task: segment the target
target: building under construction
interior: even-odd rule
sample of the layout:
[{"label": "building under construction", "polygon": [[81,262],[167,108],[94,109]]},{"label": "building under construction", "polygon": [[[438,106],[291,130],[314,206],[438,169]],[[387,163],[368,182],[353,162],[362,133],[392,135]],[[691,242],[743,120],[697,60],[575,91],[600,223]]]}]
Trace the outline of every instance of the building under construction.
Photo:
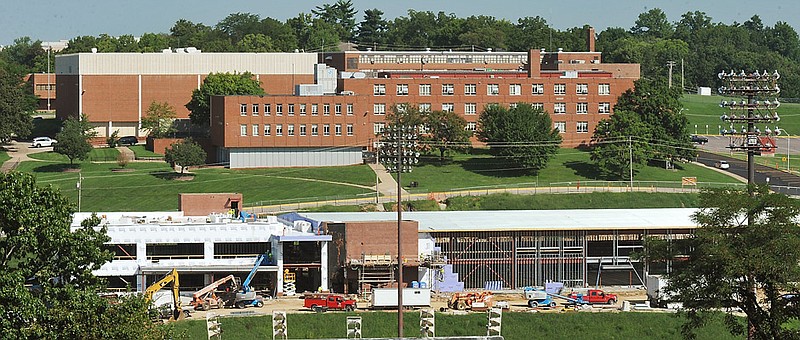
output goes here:
[{"label": "building under construction", "polygon": [[[677,248],[698,225],[690,218],[696,209],[586,209],[580,210],[474,211],[409,212],[403,215],[407,221],[418,223],[418,254],[412,258],[403,251],[407,269],[417,269],[417,275],[404,275],[407,284],[415,280],[440,291],[471,289],[517,289],[527,286],[540,286],[549,281],[559,281],[573,287],[593,285],[641,285],[645,274],[661,273],[668,269],[669,263],[647,266],[631,255],[641,250],[644,237],[655,237],[671,241]],[[340,239],[348,245],[372,239],[396,238],[396,224],[389,223],[397,214],[388,213],[302,213],[305,217],[329,225],[348,225],[358,222],[364,227],[381,220],[381,227],[361,229],[357,236],[361,241],[333,236],[334,241]],[[352,261],[339,261],[338,266],[353,277],[360,267]],[[395,254],[396,243],[372,251]],[[382,255],[355,252],[350,255]],[[331,264],[329,270],[336,270],[336,264]]]}]

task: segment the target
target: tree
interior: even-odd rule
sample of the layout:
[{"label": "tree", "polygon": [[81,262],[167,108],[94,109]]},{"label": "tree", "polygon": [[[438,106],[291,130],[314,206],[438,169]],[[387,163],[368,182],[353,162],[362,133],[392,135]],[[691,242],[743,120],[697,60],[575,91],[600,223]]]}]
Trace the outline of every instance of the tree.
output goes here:
[{"label": "tree", "polygon": [[360,47],[374,47],[378,45],[385,45],[387,39],[386,35],[387,27],[387,21],[383,17],[384,12],[377,9],[369,9],[364,11],[364,19],[359,24],[356,36]]},{"label": "tree", "polygon": [[22,78],[16,74],[8,72],[4,69],[0,67],[0,101],[0,144],[15,136],[28,136],[33,128],[31,114],[35,107],[36,98],[26,92],[23,86]]},{"label": "tree", "polygon": [[190,139],[186,139],[182,141],[173,143],[165,153],[165,161],[173,166],[177,165],[181,167],[181,174],[183,174],[185,169],[191,166],[201,165],[204,164],[207,156],[206,152],[202,148],[202,147]]},{"label": "tree", "polygon": [[669,38],[672,36],[674,29],[672,25],[668,20],[666,15],[660,8],[654,8],[646,12],[639,14],[638,18],[635,22],[635,26],[631,27],[631,32],[644,37],[655,38]]},{"label": "tree", "polygon": [[355,15],[357,12],[353,7],[352,0],[337,0],[336,4],[325,4],[321,6],[317,6],[311,11],[315,16],[325,22],[333,26],[338,38],[343,41],[346,41],[353,37],[354,31],[356,26],[355,21]]},{"label": "tree", "polygon": [[[726,324],[732,334],[748,334],[751,339],[787,339],[800,337],[800,331],[793,327],[785,327],[790,320],[796,320],[800,315],[800,264],[800,230],[796,221],[800,211],[800,205],[794,200],[782,194],[772,193],[766,186],[752,187],[744,190],[732,189],[708,189],[700,192],[700,208],[693,216],[694,221],[700,226],[688,242],[682,261],[673,261],[673,271],[667,274],[669,291],[674,294],[672,300],[682,303],[689,321],[684,326],[685,336],[694,338],[693,329],[703,325],[711,315],[721,312],[726,313]],[[736,307],[745,314],[749,325],[747,329],[733,314]],[[654,254],[666,254],[662,251],[653,251]],[[659,260],[660,255],[647,260]],[[666,258],[674,256],[667,251]],[[795,294],[790,297],[786,293]]]},{"label": "tree", "polygon": [[103,287],[103,280],[91,273],[113,258],[113,254],[103,249],[103,244],[110,240],[104,227],[98,227],[100,219],[94,216],[83,221],[79,227],[71,231],[73,205],[53,187],[37,185],[34,175],[15,172],[0,174],[0,236],[0,289],[0,334],[6,339],[151,339],[164,337],[162,330],[151,322],[148,316],[148,304],[140,297],[125,298],[113,305],[97,294]]},{"label": "tree", "polygon": [[170,36],[163,33],[154,34],[156,33],[145,33],[140,37],[138,44],[140,51],[145,53],[160,52],[165,49],[170,48],[169,42]]},{"label": "tree", "polygon": [[478,135],[481,141],[486,142],[494,156],[506,158],[511,163],[535,173],[545,167],[558,150],[562,139],[558,130],[554,128],[549,115],[540,109],[534,109],[530,104],[520,103],[516,107],[509,109],[496,105],[487,106],[480,116]]},{"label": "tree", "polygon": [[260,81],[256,80],[250,72],[243,73],[210,73],[204,80],[199,89],[193,90],[192,99],[185,106],[190,112],[190,120],[193,125],[207,128],[210,122],[209,105],[211,96],[220,95],[264,95],[265,93],[261,85]]},{"label": "tree", "polygon": [[168,136],[177,131],[173,124],[177,116],[173,107],[168,102],[159,102],[153,101],[149,106],[144,117],[141,120],[142,129],[149,130],[149,136],[156,138],[163,138]]},{"label": "tree", "polygon": [[635,131],[625,132],[626,135],[647,139],[643,141],[648,145],[649,158],[671,161],[677,159],[688,159],[693,157],[695,153],[694,148],[690,141],[688,127],[688,120],[683,113],[683,108],[680,101],[681,91],[678,87],[668,88],[665,83],[644,79],[639,79],[634,84],[634,88],[626,91],[618,99],[613,111],[629,111],[637,113],[647,128],[647,134],[638,136]]},{"label": "tree", "polygon": [[440,160],[444,160],[445,152],[449,150],[462,150],[468,148],[470,144],[471,131],[466,130],[467,122],[463,117],[451,111],[433,111],[423,113],[423,121],[426,128],[426,133],[422,136],[422,140],[430,146],[439,150],[440,154]]},{"label": "tree", "polygon": [[241,39],[236,45],[236,50],[240,52],[278,52],[278,50],[273,47],[272,39],[268,36],[258,33],[260,34],[248,34]]},{"label": "tree", "polygon": [[216,25],[216,29],[226,34],[230,38],[232,43],[235,44],[249,34],[257,33],[258,28],[260,25],[261,19],[257,14],[247,13],[232,13],[222,20]]},{"label": "tree", "polygon": [[54,146],[54,152],[67,156],[70,161],[70,165],[74,165],[74,160],[78,159],[83,160],[87,158],[89,153],[93,148],[90,142],[91,138],[95,137],[96,133],[88,122],[88,118],[84,116],[80,119],[71,117],[64,121],[63,128],[56,136],[57,143]]},{"label": "tree", "polygon": [[[604,119],[599,122],[592,137],[592,149],[590,158],[607,177],[630,180],[631,170],[635,175],[647,161],[646,152],[647,144],[641,141],[649,139],[648,127],[642,121],[637,113],[630,111],[617,111],[608,119]],[[636,135],[636,139],[631,138]]]}]

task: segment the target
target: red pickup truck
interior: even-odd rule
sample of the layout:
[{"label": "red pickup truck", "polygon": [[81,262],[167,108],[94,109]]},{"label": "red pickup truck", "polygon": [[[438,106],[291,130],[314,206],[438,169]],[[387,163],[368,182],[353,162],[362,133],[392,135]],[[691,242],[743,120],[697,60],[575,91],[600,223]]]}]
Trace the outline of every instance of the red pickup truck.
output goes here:
[{"label": "red pickup truck", "polygon": [[569,295],[570,298],[578,300],[582,300],[588,303],[594,304],[603,303],[611,304],[615,304],[617,300],[617,296],[614,294],[608,294],[601,290],[593,289],[589,289],[586,294],[582,294],[574,292]]},{"label": "red pickup truck", "polygon": [[339,310],[352,311],[357,308],[356,300],[350,299],[343,295],[339,294],[312,294],[305,297],[304,302],[304,307],[312,310],[316,312],[323,312],[329,310]]}]

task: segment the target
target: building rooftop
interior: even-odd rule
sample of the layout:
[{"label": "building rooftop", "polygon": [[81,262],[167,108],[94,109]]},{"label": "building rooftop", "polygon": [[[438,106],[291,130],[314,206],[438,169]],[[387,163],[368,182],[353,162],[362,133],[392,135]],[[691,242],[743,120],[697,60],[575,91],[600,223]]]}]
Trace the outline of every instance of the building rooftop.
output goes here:
[{"label": "building rooftop", "polygon": [[[479,211],[403,212],[403,219],[419,221],[419,232],[489,231],[525,231],[534,230],[538,231],[557,230],[621,230],[644,229],[691,229],[699,227],[690,216],[697,211],[692,208],[669,208],[665,209],[591,209],[569,210],[520,210],[498,211]],[[397,212],[367,212],[363,213],[300,213],[306,217],[319,221],[330,222],[376,221],[396,220]]]}]

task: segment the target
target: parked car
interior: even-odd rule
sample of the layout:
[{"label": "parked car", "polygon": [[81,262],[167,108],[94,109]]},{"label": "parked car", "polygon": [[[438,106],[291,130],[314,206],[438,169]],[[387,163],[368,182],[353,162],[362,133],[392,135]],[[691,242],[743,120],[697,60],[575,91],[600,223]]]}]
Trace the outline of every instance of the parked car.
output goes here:
[{"label": "parked car", "polygon": [[707,137],[703,136],[693,135],[691,135],[691,141],[694,143],[701,144],[701,145],[706,143],[709,141]]},{"label": "parked car", "polygon": [[729,169],[730,166],[728,162],[723,160],[722,160],[715,162],[715,167],[721,169]]},{"label": "parked car", "polygon": [[123,136],[118,139],[117,144],[120,145],[128,145],[132,146],[138,144],[138,138],[134,136]]},{"label": "parked car", "polygon": [[57,143],[57,141],[48,137],[35,137],[32,142],[31,147],[37,148],[42,147],[50,147]]}]

